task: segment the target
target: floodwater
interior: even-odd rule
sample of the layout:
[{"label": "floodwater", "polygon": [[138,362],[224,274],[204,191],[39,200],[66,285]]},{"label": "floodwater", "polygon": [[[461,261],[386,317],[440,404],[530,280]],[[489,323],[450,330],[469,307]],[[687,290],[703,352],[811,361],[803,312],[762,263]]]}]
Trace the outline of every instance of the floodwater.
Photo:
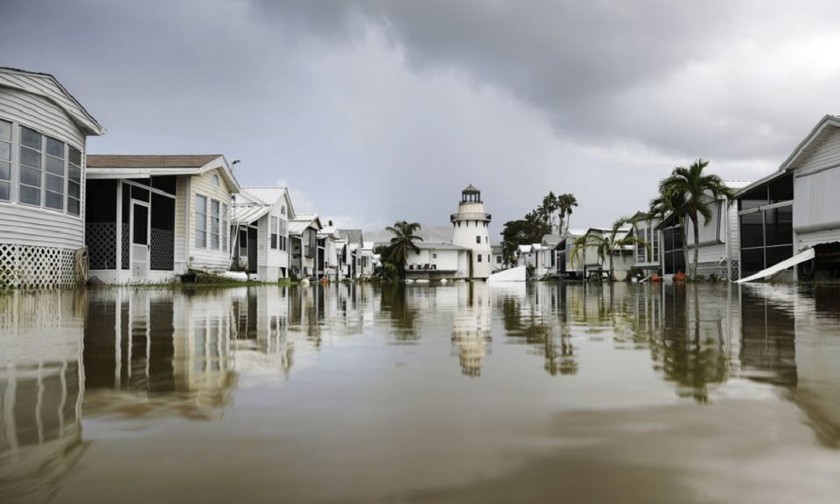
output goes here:
[{"label": "floodwater", "polygon": [[8,294],[0,297],[0,502],[109,503],[249,503],[664,502],[838,502],[840,495],[840,291],[837,287],[619,284],[615,285],[547,284],[499,288],[459,282],[442,286],[416,285],[380,288],[365,284],[284,288],[271,286],[214,290],[122,289]]}]

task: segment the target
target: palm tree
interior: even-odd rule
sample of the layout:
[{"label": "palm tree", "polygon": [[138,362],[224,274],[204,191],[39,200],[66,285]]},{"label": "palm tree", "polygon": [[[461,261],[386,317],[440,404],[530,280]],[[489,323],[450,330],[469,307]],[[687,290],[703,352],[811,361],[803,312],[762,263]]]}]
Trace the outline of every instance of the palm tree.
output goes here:
[{"label": "palm tree", "polygon": [[[556,201],[559,212],[559,234],[563,234],[568,228],[568,222],[565,222],[566,214],[570,217],[573,212],[573,207],[578,206],[577,200],[573,194],[569,193],[566,193],[561,195],[557,196]],[[564,230],[564,221],[566,225]]]},{"label": "palm tree", "polygon": [[681,195],[681,213],[691,220],[693,226],[694,246],[692,276],[696,276],[698,266],[699,244],[699,216],[704,217],[704,226],[714,218],[709,203],[724,197],[728,199],[733,198],[734,194],[716,174],[704,174],[703,171],[710,162],[699,159],[686,168],[678,167],[674,169],[671,175],[660,183],[660,194],[672,198]]},{"label": "palm tree", "polygon": [[614,265],[613,256],[616,251],[622,253],[624,247],[636,244],[640,244],[649,248],[649,244],[644,240],[628,232],[624,227],[631,220],[625,217],[615,221],[609,231],[605,233],[599,232],[593,233],[591,230],[575,240],[571,255],[573,260],[577,257],[580,251],[588,247],[594,248],[599,259],[602,264],[606,258],[609,263],[609,277],[611,281],[614,280]]},{"label": "palm tree", "polygon": [[419,249],[414,242],[424,240],[420,236],[413,234],[421,228],[420,223],[409,223],[405,221],[398,221],[392,226],[386,227],[387,231],[391,232],[394,236],[391,238],[387,253],[387,259],[397,267],[400,278],[405,278],[405,268],[407,256],[409,251],[419,252]]},{"label": "palm tree", "polygon": [[537,210],[541,218],[549,225],[550,231],[552,234],[554,231],[554,213],[560,210],[558,198],[551,190],[543,199],[542,203]]}]

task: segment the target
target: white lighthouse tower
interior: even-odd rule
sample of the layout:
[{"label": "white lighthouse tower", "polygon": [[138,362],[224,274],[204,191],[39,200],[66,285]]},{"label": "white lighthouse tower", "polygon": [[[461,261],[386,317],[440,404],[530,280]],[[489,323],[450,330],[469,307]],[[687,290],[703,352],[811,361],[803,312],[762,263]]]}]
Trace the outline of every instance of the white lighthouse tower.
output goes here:
[{"label": "white lighthouse tower", "polygon": [[488,228],[492,216],[485,211],[480,192],[475,186],[470,185],[462,191],[462,196],[457,213],[451,215],[451,221],[454,227],[453,238],[453,244],[471,249],[471,255],[468,276],[473,279],[487,279],[491,273],[491,258],[492,254]]}]

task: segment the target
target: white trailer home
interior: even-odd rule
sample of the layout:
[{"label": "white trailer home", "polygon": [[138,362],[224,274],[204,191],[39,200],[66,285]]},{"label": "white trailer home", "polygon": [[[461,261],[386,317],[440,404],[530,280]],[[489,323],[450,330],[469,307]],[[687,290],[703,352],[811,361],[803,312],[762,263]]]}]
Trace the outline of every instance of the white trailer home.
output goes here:
[{"label": "white trailer home", "polygon": [[[836,195],[840,189],[840,116],[825,115],[774,173],[740,191],[737,195],[742,241],[740,253],[743,276],[767,268],[793,257],[798,267],[793,273],[800,280],[840,278],[840,198]],[[800,253],[813,249],[815,257],[809,258]]]},{"label": "white trailer home", "polygon": [[320,218],[315,214],[298,214],[291,216],[289,223],[289,237],[291,246],[290,273],[294,278],[316,278],[316,260],[319,253],[323,254],[319,247],[318,240],[318,233],[322,228]]},{"label": "white trailer home", "polygon": [[793,173],[793,222],[794,254],[813,247],[816,254],[815,260],[801,265],[798,271],[801,279],[819,278],[840,278],[840,203],[838,192],[840,185],[840,116],[826,115],[782,165],[780,171]]},{"label": "white trailer home", "polygon": [[471,249],[450,243],[436,243],[414,242],[419,251],[409,250],[406,257],[406,279],[428,279],[432,280],[446,278],[470,278]]},{"label": "white trailer home", "polygon": [[85,280],[85,190],[85,163],[86,137],[101,134],[105,131],[74,97],[51,75],[0,67],[0,287],[46,287],[74,285]]},{"label": "white trailer home", "polygon": [[239,191],[239,186],[224,155],[88,155],[86,241],[90,258],[90,275],[106,283],[156,283],[170,281],[193,270],[215,272],[228,271],[231,261],[229,246],[231,196]]},{"label": "white trailer home", "polygon": [[290,265],[289,244],[289,218],[294,212],[288,190],[284,187],[248,187],[242,189],[236,198],[233,208],[231,244],[234,263],[238,268],[255,275],[258,280],[266,282],[275,282],[282,278],[288,278]]}]

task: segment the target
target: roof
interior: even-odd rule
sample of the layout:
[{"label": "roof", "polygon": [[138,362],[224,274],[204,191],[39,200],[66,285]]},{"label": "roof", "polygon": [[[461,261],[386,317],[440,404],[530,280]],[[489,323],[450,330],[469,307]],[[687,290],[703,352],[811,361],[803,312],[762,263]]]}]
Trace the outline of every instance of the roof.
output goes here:
[{"label": "roof", "polygon": [[246,192],[262,201],[265,204],[273,205],[282,199],[285,199],[287,204],[287,216],[290,218],[295,218],[295,216],[291,200],[287,188],[282,186],[250,186],[242,189]]},{"label": "roof", "polygon": [[317,214],[300,214],[294,219],[289,220],[289,226],[288,230],[290,235],[297,235],[302,234],[304,230],[310,227],[314,224],[319,231],[322,228],[320,220]]},{"label": "roof", "polygon": [[206,154],[202,155],[87,155],[87,168],[109,168],[118,169],[147,168],[151,169],[158,168],[200,168],[205,165],[222,156],[221,154]]},{"label": "roof", "polygon": [[766,176],[740,188],[735,192],[734,199],[738,199],[742,196],[750,192],[759,187],[767,184],[785,176],[788,175],[787,171],[775,171]]},{"label": "roof", "polygon": [[213,169],[219,169],[232,192],[239,192],[240,187],[225,157],[219,154],[204,154],[200,155],[87,155],[86,160],[88,177],[112,179],[117,178],[148,178],[154,175],[201,175]]},{"label": "roof", "polygon": [[[453,227],[451,224],[446,226],[438,226],[422,224],[420,229],[414,232],[415,235],[421,237],[425,242],[434,243],[443,243],[452,241],[453,233]],[[377,243],[389,243],[394,234],[384,228],[379,230],[367,231],[364,234],[366,239],[371,240]]]},{"label": "roof", "polygon": [[466,251],[471,249],[449,243],[437,243],[415,242],[415,244],[418,248],[422,250],[464,250]]},{"label": "roof", "polygon": [[781,165],[778,170],[783,171],[794,169],[813,154],[823,142],[827,138],[832,134],[836,128],[840,128],[840,116],[827,114],[821,119]]},{"label": "roof", "polygon": [[238,204],[233,206],[232,210],[233,212],[233,217],[232,219],[234,223],[251,223],[256,221],[267,214],[271,210],[271,205],[255,204]]},{"label": "roof", "polygon": [[361,244],[363,241],[363,231],[360,229],[337,229],[336,233],[339,238],[345,239],[350,243],[356,243]]},{"label": "roof", "polygon": [[475,187],[471,184],[461,192],[464,193],[479,193],[480,191]]},{"label": "roof", "polygon": [[552,234],[548,234],[543,236],[541,244],[546,246],[550,248],[556,247],[562,243],[563,239],[561,235]]},{"label": "roof", "polygon": [[96,120],[51,74],[34,72],[7,67],[0,67],[0,87],[16,89],[35,95],[40,96],[50,101],[63,110],[78,127],[89,135],[101,135],[106,131]]}]

